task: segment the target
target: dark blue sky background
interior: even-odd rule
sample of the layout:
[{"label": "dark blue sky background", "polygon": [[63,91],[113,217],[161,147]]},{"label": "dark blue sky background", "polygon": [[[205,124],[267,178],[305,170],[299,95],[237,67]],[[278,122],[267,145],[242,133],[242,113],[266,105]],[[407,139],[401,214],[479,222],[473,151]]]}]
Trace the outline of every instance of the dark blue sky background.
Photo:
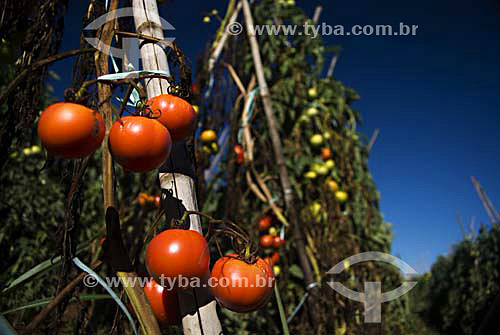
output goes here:
[{"label": "dark blue sky background", "polygon": [[[316,4],[322,4],[324,8],[320,21],[332,25],[390,24],[398,27],[400,22],[410,25],[419,25],[417,36],[323,36],[327,44],[341,45],[343,49],[335,71],[335,78],[358,91],[362,98],[354,107],[361,112],[364,122],[360,130],[369,136],[375,128],[380,128],[380,135],[372,151],[370,162],[371,171],[381,194],[381,207],[386,221],[392,223],[394,232],[393,254],[401,257],[419,271],[426,271],[438,255],[447,253],[452,245],[462,238],[456,215],[459,211],[466,221],[475,215],[477,224],[488,220],[469,179],[472,174],[481,182],[494,204],[500,204],[499,146],[500,101],[500,2],[496,0],[465,1],[461,0],[421,1],[372,0],[348,1],[302,1],[296,3],[312,16]],[[217,28],[217,23],[202,24],[202,14],[216,8],[223,14],[227,1],[175,1],[162,8],[162,16],[175,27],[168,35],[174,37],[194,63]],[[78,48],[81,19],[86,7],[86,1],[71,1],[62,50]],[[62,97],[62,88],[70,84],[72,60],[67,60],[52,67],[63,79],[54,85],[58,94]]]}]

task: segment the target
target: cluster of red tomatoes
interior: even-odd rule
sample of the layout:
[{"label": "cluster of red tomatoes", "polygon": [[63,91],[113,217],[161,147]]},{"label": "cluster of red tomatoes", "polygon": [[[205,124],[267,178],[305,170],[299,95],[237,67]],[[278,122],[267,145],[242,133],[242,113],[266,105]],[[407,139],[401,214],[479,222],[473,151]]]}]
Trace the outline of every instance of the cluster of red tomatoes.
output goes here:
[{"label": "cluster of red tomatoes", "polygon": [[[145,292],[151,304],[156,317],[162,325],[166,325],[178,322],[177,294],[180,290],[191,289],[199,285],[209,287],[212,294],[222,306],[236,312],[249,312],[263,307],[271,296],[274,279],[270,263],[258,257],[250,261],[242,259],[234,254],[227,255],[217,260],[210,272],[210,253],[208,244],[202,235],[195,231],[178,229],[169,229],[159,234],[150,241],[146,251],[146,266],[150,274],[156,280],[145,287]],[[180,278],[184,278],[186,282],[182,284]]]},{"label": "cluster of red tomatoes", "polygon": [[[133,172],[147,172],[160,167],[169,155],[172,145],[172,141],[184,140],[194,132],[196,113],[191,104],[175,95],[164,94],[153,98],[146,103],[143,114],[123,117],[114,123],[109,133],[109,144],[111,153],[114,159],[127,170]],[[38,134],[44,146],[50,155],[66,158],[82,158],[94,152],[103,141],[106,129],[101,115],[96,112],[81,105],[70,103],[57,103],[48,107],[41,115],[38,125]]]},{"label": "cluster of red tomatoes", "polygon": [[280,269],[278,265],[279,259],[279,255],[278,250],[285,244],[285,240],[278,236],[279,232],[277,228],[273,226],[273,216],[269,215],[265,215],[258,223],[258,230],[263,234],[260,238],[259,243],[261,247],[267,251],[270,256],[266,257],[265,259],[269,264],[273,266],[273,271],[276,276],[280,274]]},{"label": "cluster of red tomatoes", "polygon": [[145,194],[147,193],[140,193],[136,200],[137,204],[142,208],[151,207],[153,206],[159,208],[161,205],[161,196],[159,195],[154,195],[156,196]]}]

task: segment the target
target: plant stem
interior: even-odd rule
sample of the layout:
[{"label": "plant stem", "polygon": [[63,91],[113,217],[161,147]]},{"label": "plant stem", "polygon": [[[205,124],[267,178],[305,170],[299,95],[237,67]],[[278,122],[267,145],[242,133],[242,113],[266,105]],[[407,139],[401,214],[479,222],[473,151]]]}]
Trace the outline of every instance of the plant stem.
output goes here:
[{"label": "plant stem", "polygon": [[[107,131],[105,139],[102,146],[102,172],[104,203],[104,210],[115,205],[114,193],[113,162],[110,152],[108,142],[109,132],[113,123],[113,113],[111,101],[112,92],[110,85],[102,82],[97,82],[98,96],[98,109],[102,112]],[[145,296],[142,288],[136,285],[130,287],[130,283],[137,276],[135,272],[116,272],[120,279],[131,302],[141,325],[142,332],[145,334],[160,334],[160,330],[151,308]],[[96,73],[97,77],[108,74],[109,64],[109,56],[106,52],[98,51],[95,57]],[[101,35],[101,42],[110,46],[114,35],[113,30],[116,23],[116,17],[108,17],[106,23],[102,28]],[[118,7],[119,0],[111,0],[109,10],[108,16]]]},{"label": "plant stem", "polygon": [[32,72],[42,67],[63,59],[84,53],[88,53],[97,51],[93,48],[88,48],[84,49],[81,49],[69,51],[52,56],[38,61],[34,63],[30,66],[21,71],[17,77],[8,84],[6,89],[1,93],[0,98],[0,106],[4,103],[7,98],[20,83]]},{"label": "plant stem", "polygon": [[279,313],[284,335],[289,335],[289,332],[287,320],[284,309],[280,294],[279,292],[277,280],[275,280],[274,287],[274,291],[275,295]]},{"label": "plant stem", "polygon": [[[32,334],[34,329],[36,329],[41,322],[49,315],[51,311],[55,309],[57,305],[63,301],[64,297],[73,291],[77,286],[83,279],[87,274],[86,272],[82,272],[75,278],[65,287],[61,290],[53,300],[39,313],[35,317],[26,328],[23,332],[23,334]],[[90,268],[95,269],[101,265],[102,261],[98,261]]]}]

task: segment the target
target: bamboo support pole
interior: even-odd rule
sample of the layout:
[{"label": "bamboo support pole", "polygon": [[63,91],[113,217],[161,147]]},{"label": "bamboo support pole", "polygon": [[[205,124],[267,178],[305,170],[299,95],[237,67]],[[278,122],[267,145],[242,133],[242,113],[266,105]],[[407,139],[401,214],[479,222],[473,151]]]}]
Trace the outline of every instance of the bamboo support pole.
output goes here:
[{"label": "bamboo support pole", "polygon": [[[207,70],[209,74],[213,69],[217,60],[221,53],[230,35],[228,30],[224,28],[224,31],[208,61],[208,68]],[[226,27],[230,25],[235,22],[241,9],[242,5],[241,0],[237,5],[227,23]]]},{"label": "bamboo support pole", "polygon": [[[191,160],[188,154],[185,142],[181,142],[174,145],[170,158],[159,175],[161,187],[166,190],[172,195],[174,201],[185,210],[197,212],[198,208],[195,185],[193,178],[194,174]],[[216,303],[207,288],[198,288],[192,292],[184,291],[179,293],[178,296],[184,334],[189,335],[201,334],[208,335],[217,335],[222,334],[222,328],[216,312]],[[143,35],[160,39],[164,38],[157,7],[156,0],[133,0],[134,18],[137,33]],[[151,43],[141,45],[140,52],[144,70],[158,70],[169,71],[169,67],[165,53],[161,47]],[[161,94],[167,93],[169,82],[159,78],[147,82],[147,94],[150,99]],[[198,215],[192,214],[189,218],[190,225],[189,229],[197,231],[202,234],[201,220]],[[182,215],[174,207],[167,215],[177,216]]]}]

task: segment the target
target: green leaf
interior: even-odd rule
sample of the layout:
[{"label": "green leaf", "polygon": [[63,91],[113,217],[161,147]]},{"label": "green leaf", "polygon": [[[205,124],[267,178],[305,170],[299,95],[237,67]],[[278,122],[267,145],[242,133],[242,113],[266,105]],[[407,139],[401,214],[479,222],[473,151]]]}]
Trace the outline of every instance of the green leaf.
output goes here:
[{"label": "green leaf", "polygon": [[[37,265],[23,274],[17,278],[10,282],[10,284],[1,291],[1,294],[4,294],[21,284],[31,279],[37,275],[48,271],[58,266],[61,260],[61,256],[58,256],[52,259],[49,259]],[[78,248],[76,253],[77,255],[89,247],[90,242],[86,242],[87,246],[81,246]]]},{"label": "green leaf", "polygon": [[[55,297],[50,297],[52,298],[39,299],[21,306],[4,311],[0,313],[1,314],[5,315],[19,311],[32,308],[41,307],[46,305],[50,303]],[[79,296],[79,300],[108,300],[113,298],[109,295],[105,294],[83,294]],[[77,302],[76,298],[72,298],[69,302]]]},{"label": "green leaf", "polygon": [[298,265],[294,264],[292,265],[291,265],[289,269],[289,273],[293,276],[299,279],[303,279],[304,277],[304,275],[302,271]]}]

